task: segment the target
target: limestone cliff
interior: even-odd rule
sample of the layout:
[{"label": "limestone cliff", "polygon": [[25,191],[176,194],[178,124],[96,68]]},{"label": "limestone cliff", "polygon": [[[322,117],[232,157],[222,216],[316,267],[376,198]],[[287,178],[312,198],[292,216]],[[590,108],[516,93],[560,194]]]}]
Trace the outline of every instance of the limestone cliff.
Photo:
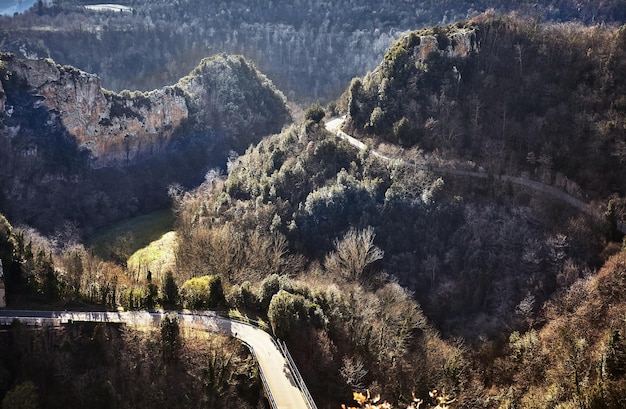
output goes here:
[{"label": "limestone cliff", "polygon": [[163,152],[186,119],[197,130],[215,131],[229,137],[232,148],[243,149],[263,136],[280,130],[289,117],[284,96],[274,88],[271,82],[242,57],[222,55],[204,59],[198,67],[176,84],[146,93],[124,91],[116,93],[103,89],[98,77],[68,66],[59,66],[49,59],[27,60],[8,54],[0,54],[0,114],[10,116],[13,108],[10,98],[6,98],[5,93],[13,95],[28,95],[32,102],[29,109],[43,107],[50,113],[49,124],[59,119],[66,130],[73,136],[80,147],[90,151],[93,167],[124,166]]},{"label": "limestone cliff", "polygon": [[149,92],[111,92],[102,88],[98,77],[67,66],[61,66],[48,59],[26,60],[0,52],[0,210],[17,222],[27,224],[49,233],[62,228],[67,220],[86,230],[103,226],[113,221],[169,206],[168,186],[177,184],[189,189],[202,182],[209,168],[224,166],[229,150],[242,151],[268,134],[279,132],[289,118],[284,96],[243,57],[220,55],[206,59],[186,77],[174,85]]},{"label": "limestone cliff", "polygon": [[[91,152],[94,167],[128,164],[141,157],[159,153],[172,136],[176,129],[189,114],[184,94],[180,89],[169,87],[147,93],[132,93],[125,91],[119,94],[107,91],[102,88],[98,77],[70,67],[59,66],[49,59],[31,60],[24,60],[8,55],[2,57],[4,77],[1,81],[5,88],[16,85],[36,98],[35,104],[44,106],[53,116],[57,116],[70,134],[74,136],[80,147],[86,148]],[[0,96],[0,113],[10,114],[5,99]]]},{"label": "limestone cliff", "polygon": [[439,100],[441,96],[455,91],[461,84],[467,62],[480,52],[480,44],[477,40],[477,31],[475,27],[464,27],[451,26],[444,28],[438,27],[408,33],[396,41],[388,50],[381,64],[362,79],[356,77],[343,97],[348,113],[346,124],[346,129],[356,135],[381,136],[385,139],[410,146],[416,142],[416,127],[423,127],[432,114],[424,109],[434,99]]}]

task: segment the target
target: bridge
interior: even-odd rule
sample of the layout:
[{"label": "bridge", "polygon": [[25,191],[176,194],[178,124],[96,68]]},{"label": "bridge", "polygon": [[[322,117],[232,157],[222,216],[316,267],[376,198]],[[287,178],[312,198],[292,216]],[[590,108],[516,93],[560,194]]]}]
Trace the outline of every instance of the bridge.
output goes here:
[{"label": "bridge", "polygon": [[[260,374],[268,400],[273,409],[317,409],[315,404],[285,344],[261,329],[250,324],[222,317],[212,311],[201,311],[197,312],[169,312],[169,314],[176,314],[180,326],[193,329],[224,334],[241,340],[249,349],[259,364]],[[0,310],[0,326],[11,325],[15,320],[25,325],[37,327],[58,327],[76,322],[89,322],[118,323],[135,327],[158,326],[168,312],[163,311],[98,312],[65,311],[61,312],[49,311]]]}]

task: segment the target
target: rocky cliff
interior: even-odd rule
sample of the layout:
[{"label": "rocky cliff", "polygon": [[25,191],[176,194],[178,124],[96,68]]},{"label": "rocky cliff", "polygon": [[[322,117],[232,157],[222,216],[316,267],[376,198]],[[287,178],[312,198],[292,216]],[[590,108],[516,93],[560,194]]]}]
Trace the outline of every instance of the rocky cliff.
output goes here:
[{"label": "rocky cliff", "polygon": [[90,152],[93,167],[124,166],[163,152],[184,121],[190,117],[191,110],[195,114],[192,120],[195,127],[222,131],[230,135],[237,146],[243,148],[255,140],[248,133],[257,138],[264,134],[278,131],[289,118],[284,98],[263,75],[259,73],[242,58],[223,55],[204,60],[196,70],[173,86],[149,92],[128,92],[115,93],[102,88],[98,77],[68,66],[59,66],[49,59],[27,60],[8,54],[1,55],[0,114],[11,117],[13,107],[4,92],[27,93],[33,100],[33,109],[42,106],[52,115],[49,121],[58,118],[66,129],[75,139],[80,148],[86,148]]},{"label": "rocky cliff", "polygon": [[416,126],[422,126],[429,116],[415,118],[418,111],[427,104],[431,95],[441,96],[441,86],[456,88],[460,85],[465,66],[468,60],[480,52],[480,43],[477,39],[477,28],[470,26],[466,27],[448,26],[414,31],[406,34],[395,42],[388,50],[381,64],[362,79],[356,77],[342,99],[348,107],[347,130],[355,134],[364,135],[383,135],[386,139],[406,145],[415,144]]},{"label": "rocky cliff", "polygon": [[428,34],[419,36],[419,45],[413,49],[417,60],[425,61],[432,52],[436,52],[442,56],[451,58],[458,57],[466,57],[472,53],[478,51],[478,45],[476,42],[476,31],[473,29],[465,29],[445,35],[438,35]]},{"label": "rocky cliff", "polygon": [[[58,117],[69,133],[74,136],[79,146],[90,150],[94,167],[128,164],[137,158],[160,152],[189,113],[183,91],[177,88],[169,87],[147,93],[132,93],[124,91],[119,94],[107,91],[102,88],[98,77],[70,67],[59,66],[49,59],[31,60],[22,60],[10,55],[4,55],[2,59],[3,65],[3,90],[14,84],[35,97],[35,106],[44,106],[51,114],[53,118]],[[0,103],[0,113],[10,116],[12,108],[3,97]]]},{"label": "rocky cliff", "polygon": [[221,55],[205,59],[198,68],[174,85],[149,92],[113,92],[103,89],[98,77],[70,67],[57,65],[50,59],[27,60],[0,53],[0,210],[15,223],[27,224],[46,232],[62,229],[69,222],[85,231],[103,226],[115,220],[169,206],[168,187],[175,184],[190,188],[202,182],[208,169],[225,165],[228,151],[241,151],[268,134],[278,132],[289,119],[285,98],[268,80],[243,58]]}]

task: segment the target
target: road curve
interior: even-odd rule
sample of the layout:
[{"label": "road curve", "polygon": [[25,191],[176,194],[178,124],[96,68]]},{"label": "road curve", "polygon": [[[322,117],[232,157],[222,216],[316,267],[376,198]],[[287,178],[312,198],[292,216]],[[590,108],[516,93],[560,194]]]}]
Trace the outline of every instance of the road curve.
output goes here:
[{"label": "road curve", "polygon": [[[587,203],[556,187],[532,180],[510,175],[494,175],[486,172],[472,171],[449,168],[442,168],[408,162],[396,158],[392,158],[374,150],[369,151],[375,156],[387,161],[397,161],[407,166],[440,174],[486,179],[491,178],[502,181],[508,182],[522,186],[544,193],[562,201],[584,213],[598,220],[605,220],[604,214]],[[341,128],[346,116],[329,120],[325,125],[327,130],[340,138],[345,140],[355,147],[361,150],[366,150],[368,147],[362,142],[344,132]],[[618,222],[616,228],[624,234],[626,234],[626,224],[622,222]]]},{"label": "road curve", "polygon": [[[259,364],[262,379],[272,407],[279,409],[316,409],[315,405],[287,353],[283,354],[281,347],[267,332],[249,324],[221,317],[213,312],[176,312],[180,326],[224,334],[237,338],[247,345]],[[41,326],[45,325],[56,326],[73,322],[92,322],[121,323],[131,326],[158,326],[167,313],[154,311],[110,312],[84,312],[66,311],[60,312],[46,311],[0,310],[0,325],[7,325],[16,320],[28,325]]]}]

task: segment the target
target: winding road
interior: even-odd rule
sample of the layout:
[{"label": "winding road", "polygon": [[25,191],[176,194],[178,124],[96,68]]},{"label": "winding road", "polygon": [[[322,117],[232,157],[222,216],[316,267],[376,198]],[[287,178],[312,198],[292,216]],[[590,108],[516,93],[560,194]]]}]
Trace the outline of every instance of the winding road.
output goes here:
[{"label": "winding road", "polygon": [[[268,399],[273,409],[317,409],[285,345],[271,337],[267,332],[249,324],[221,317],[213,312],[176,312],[180,326],[224,334],[237,338],[247,345],[259,364],[261,376]],[[148,311],[124,312],[97,312],[0,310],[0,326],[9,325],[15,320],[31,326],[58,326],[75,322],[93,322],[122,323],[129,326],[143,327],[148,326],[159,326],[166,312]],[[484,172],[436,167],[408,162],[387,156],[372,149],[370,153],[386,161],[396,161],[418,169],[441,174],[486,179],[491,178],[530,188],[560,200],[595,218],[604,220],[603,214],[583,201],[555,187],[524,178],[507,175],[494,175]],[[335,118],[325,124],[327,130],[360,150],[369,149],[365,144],[340,130],[345,118]],[[617,227],[621,232],[626,234],[626,226],[620,222]]]},{"label": "winding road", "polygon": [[[389,162],[395,161],[414,168],[440,174],[446,174],[456,176],[486,179],[493,178],[491,179],[507,182],[532,189],[562,201],[584,213],[598,220],[605,221],[604,214],[596,208],[585,202],[556,187],[544,184],[540,182],[520,177],[508,175],[496,175],[485,172],[477,171],[472,171],[450,168],[444,168],[421,164],[407,162],[401,159],[389,157],[375,150],[369,151],[375,156]],[[368,149],[367,145],[343,131],[341,128],[345,120],[345,116],[329,120],[325,125],[327,131],[348,142],[353,146],[361,150]],[[626,234],[626,224],[622,222],[618,222],[616,228],[624,234]]]},{"label": "winding road", "polygon": [[[184,327],[225,334],[237,338],[247,345],[259,364],[262,381],[271,406],[276,409],[317,409],[298,371],[285,346],[261,329],[246,323],[221,317],[214,312],[206,311],[204,312],[174,312],[178,317],[179,324]],[[39,311],[12,310],[0,310],[0,325],[10,325],[15,319],[26,325],[37,326],[58,326],[75,322],[91,322],[122,323],[129,326],[143,327],[148,326],[159,326],[166,312],[150,311],[117,312]]]}]

